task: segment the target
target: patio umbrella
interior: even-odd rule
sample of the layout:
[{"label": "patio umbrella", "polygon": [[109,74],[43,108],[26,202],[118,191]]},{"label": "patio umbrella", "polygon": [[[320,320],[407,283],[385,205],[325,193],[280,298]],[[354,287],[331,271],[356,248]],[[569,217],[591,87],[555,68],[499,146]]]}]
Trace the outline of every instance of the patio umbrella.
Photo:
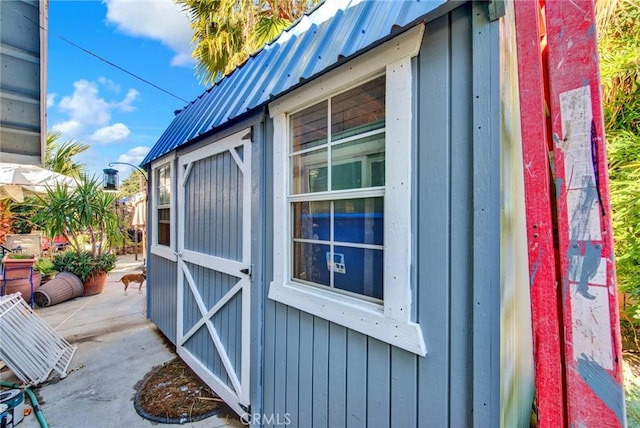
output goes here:
[{"label": "patio umbrella", "polygon": [[145,194],[137,194],[130,198],[129,203],[133,206],[134,210],[132,220],[132,226],[137,227],[144,227],[146,224],[146,213],[147,199]]},{"label": "patio umbrella", "polygon": [[147,198],[145,193],[140,193],[131,197],[128,202],[133,206],[133,213],[131,225],[134,227],[136,249],[135,258],[137,261],[138,249],[138,229],[143,229],[142,238],[142,247],[143,255],[146,247],[144,228],[145,229],[146,224],[147,208]]},{"label": "patio umbrella", "polygon": [[54,187],[58,184],[75,187],[76,184],[73,178],[33,165],[26,165],[11,163],[0,163],[0,200],[11,199],[17,202],[23,202],[25,196],[36,194],[42,194],[46,193],[48,187]]}]

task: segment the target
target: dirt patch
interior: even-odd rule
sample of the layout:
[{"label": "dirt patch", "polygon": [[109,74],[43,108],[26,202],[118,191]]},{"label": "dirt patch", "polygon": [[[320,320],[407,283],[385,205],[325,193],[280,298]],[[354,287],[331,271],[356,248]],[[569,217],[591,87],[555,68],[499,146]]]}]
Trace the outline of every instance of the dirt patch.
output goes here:
[{"label": "dirt patch", "polygon": [[230,410],[222,400],[178,357],[160,366],[154,367],[136,386],[136,392],[134,403],[136,410],[142,417],[160,423],[181,423],[198,421],[214,415],[224,418],[238,419],[234,412]]}]

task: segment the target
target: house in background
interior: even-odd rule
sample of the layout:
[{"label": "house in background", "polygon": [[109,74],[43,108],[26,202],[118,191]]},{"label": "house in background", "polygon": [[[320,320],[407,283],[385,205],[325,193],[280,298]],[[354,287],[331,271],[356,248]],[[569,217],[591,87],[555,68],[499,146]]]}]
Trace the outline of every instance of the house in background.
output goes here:
[{"label": "house in background", "polygon": [[46,133],[46,92],[47,40],[46,35],[48,11],[48,0],[2,0],[0,4],[0,162],[41,166],[43,158]]},{"label": "house in background", "polygon": [[[179,355],[244,419],[258,425],[406,427],[529,426],[533,410],[540,426],[587,426],[596,418],[602,426],[625,426],[619,335],[597,60],[592,3],[588,1],[564,2],[326,1],[177,114],[141,165],[149,169],[148,316],[175,345]],[[551,195],[551,168],[558,197]]]}]

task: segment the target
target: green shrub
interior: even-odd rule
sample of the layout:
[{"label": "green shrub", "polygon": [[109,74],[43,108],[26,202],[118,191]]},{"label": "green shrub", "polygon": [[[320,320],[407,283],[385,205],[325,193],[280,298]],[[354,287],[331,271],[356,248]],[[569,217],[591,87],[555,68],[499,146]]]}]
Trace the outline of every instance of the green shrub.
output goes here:
[{"label": "green shrub", "polygon": [[54,267],[54,263],[50,260],[46,258],[38,258],[34,265],[34,270],[41,273],[44,276],[53,275],[56,271]]},{"label": "green shrub", "polygon": [[116,255],[109,253],[104,253],[94,258],[91,253],[87,251],[78,252],[70,250],[64,252],[55,254],[53,258],[53,265],[55,270],[59,272],[71,272],[84,282],[88,277],[101,271],[108,272],[115,269]]}]

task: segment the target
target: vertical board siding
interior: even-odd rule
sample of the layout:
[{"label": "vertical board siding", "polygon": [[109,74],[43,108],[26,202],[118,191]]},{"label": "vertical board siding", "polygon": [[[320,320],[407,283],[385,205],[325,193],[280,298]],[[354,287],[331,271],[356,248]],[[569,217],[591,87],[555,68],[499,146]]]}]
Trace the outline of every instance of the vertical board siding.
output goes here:
[{"label": "vertical board siding", "polygon": [[328,385],[329,326],[329,322],[323,319],[315,317],[313,325],[313,352],[312,359],[313,363],[312,370],[312,426],[315,428],[328,428],[328,396],[329,392]]},{"label": "vertical board siding", "polygon": [[149,252],[147,285],[148,313],[148,317],[173,344],[176,344],[177,332],[177,309],[176,305],[177,297],[177,264],[174,262]]},{"label": "vertical board siding", "polygon": [[[498,157],[499,135],[492,132],[475,132],[473,120],[484,116],[488,127],[499,117],[493,90],[480,94],[489,99],[479,103],[475,98],[474,89],[494,85],[492,74],[499,75],[491,66],[497,59],[492,56],[478,58],[474,50],[481,35],[489,46],[497,43],[496,23],[487,23],[485,7],[470,2],[428,23],[419,56],[414,60],[415,110],[412,224],[415,244],[412,265],[413,318],[421,325],[428,351],[424,358],[322,319],[266,299],[264,319],[264,413],[286,412],[297,427],[446,427],[497,426],[495,407],[500,381],[494,366],[499,354],[499,332],[495,329],[499,314],[499,245],[500,199],[494,188],[500,177]],[[489,226],[481,235],[492,234],[493,238],[479,242],[476,227]],[[493,309],[496,317],[475,319],[474,314],[484,316]],[[479,75],[475,67],[488,69],[490,74]],[[267,247],[266,264],[275,263]],[[478,312],[474,298],[479,298],[484,308]]]},{"label": "vertical board siding", "polygon": [[328,427],[344,426],[346,419],[346,399],[348,392],[346,388],[346,349],[347,328],[334,324],[330,324],[329,333],[329,358],[328,367],[329,389],[328,406],[329,412],[328,423]]},{"label": "vertical board siding", "polygon": [[[300,375],[299,370],[300,336],[300,311],[293,308],[287,308],[287,315],[286,336],[287,340],[286,353],[286,364],[285,368],[286,374],[285,386],[286,390],[285,403],[285,409],[298,409],[298,384]],[[290,413],[290,418],[292,426],[299,426],[299,412]]]},{"label": "vertical board siding", "polygon": [[347,408],[347,413],[345,426],[349,428],[363,428],[367,426],[367,389],[368,385],[367,381],[367,337],[357,332],[349,330],[347,334],[347,359],[346,370]]},{"label": "vertical board siding", "polygon": [[[499,249],[494,253],[493,241],[485,245],[473,239],[475,222],[482,220],[476,211],[486,206],[488,211],[481,214],[499,219],[499,200],[490,192],[488,201],[474,201],[474,185],[489,186],[499,178],[499,165],[477,166],[478,152],[498,142],[494,135],[478,137],[473,128],[473,115],[490,114],[487,110],[476,111],[473,102],[473,84],[478,80],[491,80],[488,75],[474,76],[474,63],[472,14],[486,13],[482,7],[468,3],[427,24],[419,57],[413,63],[416,83],[414,146],[415,162],[412,211],[415,252],[413,257],[412,292],[415,297],[412,313],[422,327],[428,352],[424,358],[322,319],[266,299],[264,318],[264,393],[263,410],[266,415],[284,411],[297,427],[442,427],[493,426],[493,410],[488,410],[479,418],[473,402],[490,388],[480,387],[481,394],[473,395],[489,370],[474,372],[473,366],[491,354],[491,343],[481,347],[482,338],[495,333],[489,326],[474,325],[474,286],[483,289],[500,285],[490,281],[499,271],[499,266],[491,263],[480,266],[474,260],[499,260]],[[475,273],[484,266],[491,271],[476,278]],[[266,263],[273,263],[272,255],[267,248]],[[475,172],[478,183],[473,182]]]},{"label": "vertical board siding", "polygon": [[288,362],[287,357],[287,319],[288,321],[287,307],[283,305],[279,305],[276,309],[276,318],[275,322],[276,328],[275,346],[278,353],[275,360],[274,371],[276,375],[275,382],[275,390],[284,392],[274,396],[274,406],[273,410],[275,415],[285,415],[286,386],[286,370]]},{"label": "vertical board siding", "polygon": [[472,43],[473,119],[473,210],[472,261],[472,292],[474,333],[472,339],[474,353],[472,363],[473,373],[473,426],[481,428],[488,425],[497,426],[500,422],[500,384],[501,380],[500,359],[500,329],[501,307],[500,285],[501,203],[500,145],[501,119],[500,90],[500,46],[499,21],[489,22],[485,6],[475,1],[472,8]]},{"label": "vertical board siding", "polygon": [[397,348],[391,346],[390,399],[390,419],[392,427],[417,427],[417,380],[418,376],[417,367],[417,358],[412,354]]},{"label": "vertical board siding", "polygon": [[[300,328],[299,371],[298,393],[299,400],[298,409],[291,409],[298,412],[294,416],[299,419],[299,426],[312,427],[313,415],[312,411],[313,405],[313,366],[314,344],[314,317],[308,313],[300,312]],[[291,392],[296,394],[296,391]]]},{"label": "vertical board siding", "polygon": [[240,261],[242,256],[242,226],[241,219],[243,190],[241,184],[243,175],[229,152],[225,152],[195,162],[186,185],[185,196],[186,210],[193,221],[189,221],[185,226],[185,249],[233,260]]},{"label": "vertical board siding", "polygon": [[[418,385],[420,393],[418,426],[449,426],[449,387],[450,287],[450,243],[449,239],[451,215],[450,186],[450,145],[442,142],[450,142],[451,116],[451,73],[450,16],[447,15],[427,24],[419,58],[419,83],[418,92],[421,96],[418,107],[418,161],[417,194],[419,222],[416,229],[418,245],[417,260],[418,320],[422,327],[428,352],[426,358],[418,360],[419,372]],[[456,118],[458,127],[465,118]]]},{"label": "vertical board siding", "polygon": [[384,343],[372,338],[368,338],[367,361],[367,416],[368,426],[379,428],[390,427],[390,345]]},{"label": "vertical board siding", "polygon": [[[472,249],[468,242],[473,233],[471,213],[473,208],[472,188],[473,184],[470,172],[473,168],[472,147],[472,128],[469,122],[462,119],[472,117],[472,106],[469,102],[472,98],[472,81],[469,77],[469,70],[472,70],[471,55],[451,55],[451,116],[457,122],[451,129],[451,165],[450,172],[451,188],[451,226],[450,253],[452,257],[450,273],[450,333],[453,337],[450,341],[449,400],[455,400],[456,408],[450,414],[450,427],[466,427],[471,425],[472,417],[471,392],[469,381],[472,377],[472,351],[469,345],[472,341],[472,304],[469,296],[472,279]],[[459,8],[451,12],[451,48],[453,52],[471,52],[470,25],[468,8]]]}]

